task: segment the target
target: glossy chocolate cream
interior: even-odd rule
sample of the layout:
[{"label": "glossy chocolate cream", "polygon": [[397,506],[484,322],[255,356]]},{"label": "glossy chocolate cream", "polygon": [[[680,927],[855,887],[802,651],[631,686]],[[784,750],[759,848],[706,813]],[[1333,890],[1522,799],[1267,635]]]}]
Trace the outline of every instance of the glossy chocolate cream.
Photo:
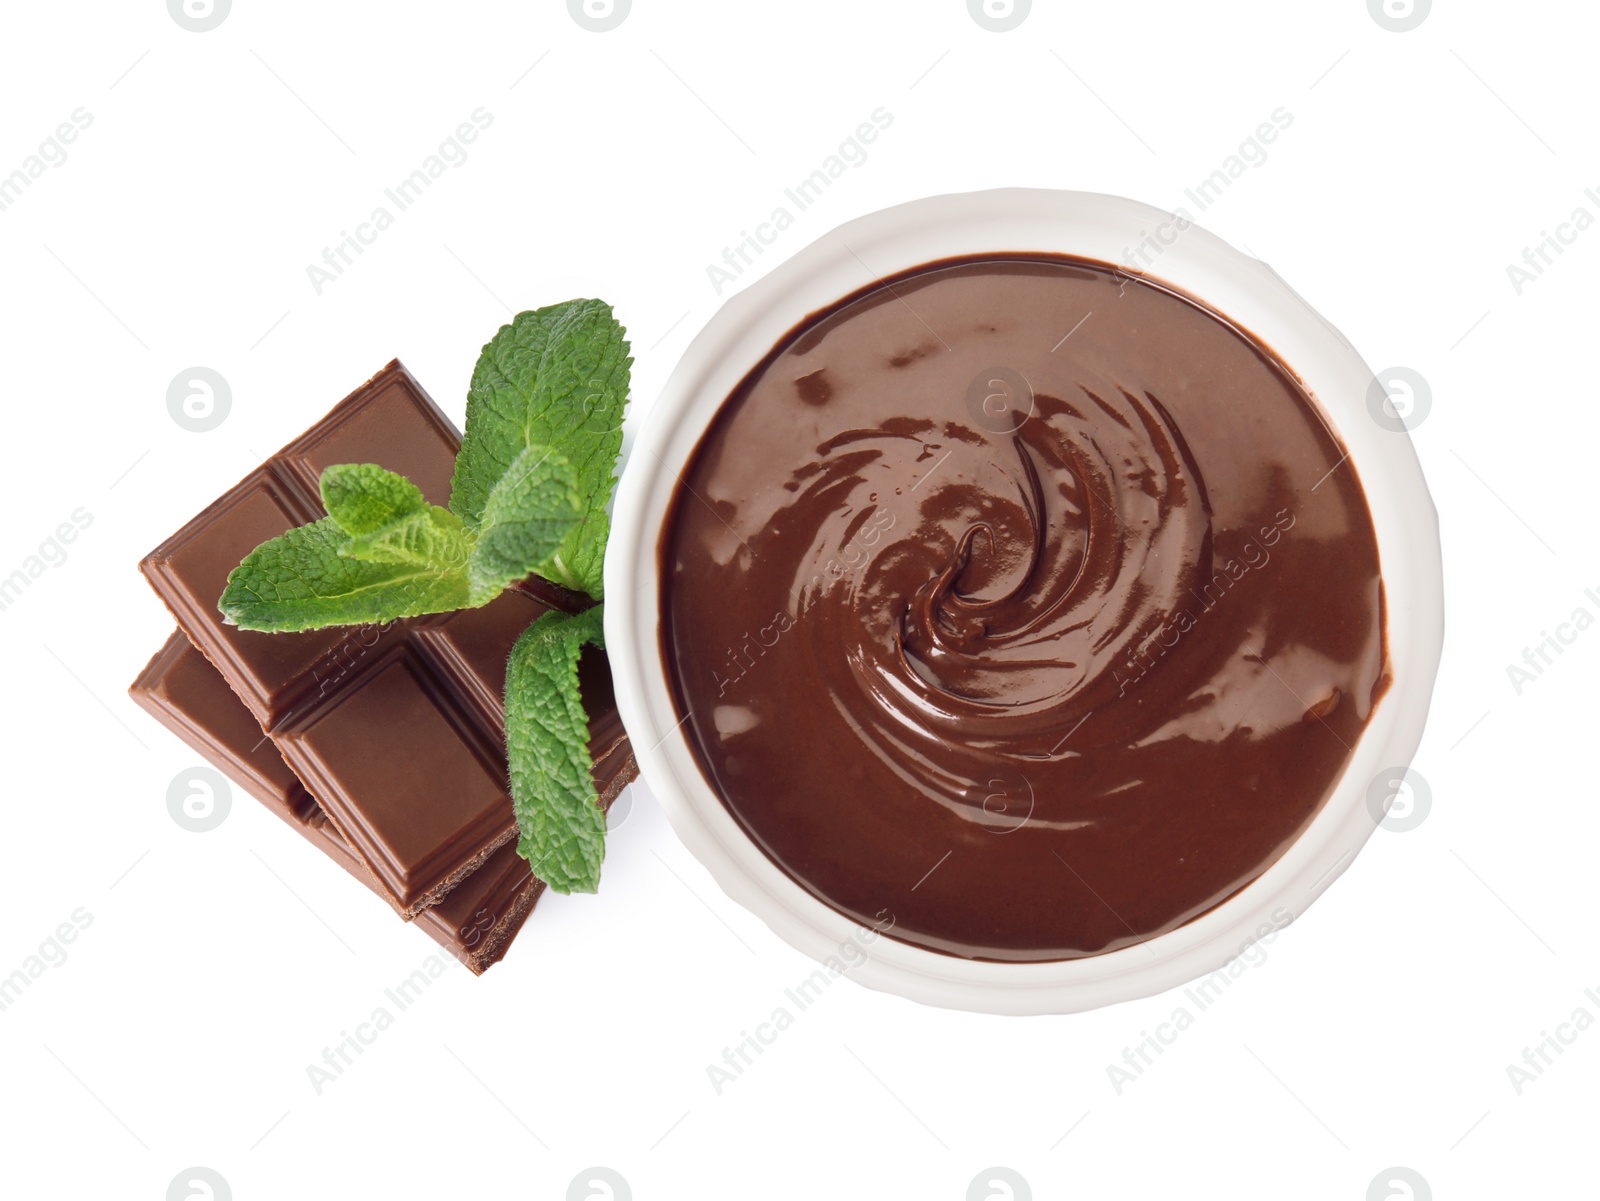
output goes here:
[{"label": "glossy chocolate cream", "polygon": [[1223,901],[1264,871],[1306,827],[1331,792],[1388,681],[1378,552],[1365,498],[1345,449],[1297,380],[1258,342],[1190,299],[1087,261],[1042,257],[937,262],[874,287],[798,327],[729,397],[686,469],[662,536],[663,650],[681,716],[704,772],[740,825],[789,876],[832,908],[921,948],[988,960],[1056,960],[1098,954],[1166,933]]}]

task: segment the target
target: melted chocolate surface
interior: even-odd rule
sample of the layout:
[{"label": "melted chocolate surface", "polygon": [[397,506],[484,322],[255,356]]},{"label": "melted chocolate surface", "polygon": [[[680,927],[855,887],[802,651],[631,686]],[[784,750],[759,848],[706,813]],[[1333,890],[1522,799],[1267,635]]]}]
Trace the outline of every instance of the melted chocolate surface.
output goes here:
[{"label": "melted chocolate surface", "polygon": [[1134,944],[1188,922],[1258,877],[1305,828],[1330,794],[1387,681],[1381,572],[1367,503],[1344,447],[1300,384],[1260,343],[1190,298],[1088,261],[1040,256],[938,262],[881,283],[797,327],[727,400],[690,461],[662,534],[662,648],[678,706],[703,771],[737,821],[780,868],[827,905],[909,943],[957,956],[1022,962],[1082,957]]}]

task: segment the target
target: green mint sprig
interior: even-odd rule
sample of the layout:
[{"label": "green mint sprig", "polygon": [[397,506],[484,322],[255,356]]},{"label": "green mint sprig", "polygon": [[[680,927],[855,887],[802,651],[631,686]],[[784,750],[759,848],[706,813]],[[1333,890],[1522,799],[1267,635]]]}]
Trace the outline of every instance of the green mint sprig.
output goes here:
[{"label": "green mint sprig", "polygon": [[485,347],[474,372],[468,396],[466,429],[452,484],[451,508],[471,530],[492,526],[499,516],[518,463],[543,454],[542,447],[557,447],[576,470],[584,521],[568,533],[540,575],[601,600],[601,567],[609,523],[605,511],[613,486],[613,470],[621,444],[621,418],[628,388],[631,361],[623,330],[602,301],[584,300],[519,315]]},{"label": "green mint sprig", "polygon": [[292,530],[257,547],[231,573],[219,606],[227,619],[247,629],[282,632],[367,623],[482,606],[499,595],[506,585],[546,566],[583,518],[576,474],[566,460],[549,448],[541,448],[538,459],[513,466],[494,519],[475,532],[450,510],[428,504],[414,482],[371,463],[327,467],[319,483],[328,518]]},{"label": "green mint sprig", "polygon": [[[449,508],[431,505],[409,479],[373,464],[329,466],[319,482],[328,516],[261,544],[232,571],[218,606],[227,621],[246,629],[281,632],[370,623],[483,606],[516,581],[534,573],[599,601],[611,495],[632,363],[624,330],[607,304],[597,300],[576,300],[520,314],[483,348],[469,390],[466,430],[456,462]],[[595,785],[576,667],[583,644],[603,645],[602,604],[576,614],[545,612],[522,635],[511,652],[506,685],[506,740],[519,852],[549,887],[559,892],[596,891],[604,852],[604,822]]]},{"label": "green mint sprig", "polygon": [[551,611],[537,618],[518,640],[509,659],[506,690],[507,745],[514,807],[519,829],[518,850],[538,876],[558,892],[593,891],[604,855],[605,818],[595,801],[587,719],[578,695],[577,664],[584,643],[603,647],[602,605],[574,615]]}]

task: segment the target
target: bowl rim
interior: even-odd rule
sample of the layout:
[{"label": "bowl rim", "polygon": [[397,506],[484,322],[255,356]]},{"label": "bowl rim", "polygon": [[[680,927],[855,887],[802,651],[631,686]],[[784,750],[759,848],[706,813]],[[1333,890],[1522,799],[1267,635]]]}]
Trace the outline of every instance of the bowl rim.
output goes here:
[{"label": "bowl rim", "polygon": [[[1370,784],[1407,766],[1421,739],[1443,645],[1443,585],[1437,515],[1408,433],[1378,424],[1370,407],[1376,377],[1352,345],[1268,266],[1179,215],[1119,196],[1085,192],[1011,188],[929,196],[857,217],[824,234],[725,301],[690,343],[626,449],[626,466],[617,489],[605,565],[605,636],[619,707],[642,772],[678,836],[724,891],[800,952],[873,988],[943,1007],[1014,1015],[1075,1012],[1161,992],[1220,969],[1259,939],[1293,921],[1347,868],[1378,824],[1367,802]],[[739,826],[699,767],[673,699],[660,644],[658,543],[678,478],[713,415],[745,374],[806,317],[883,278],[943,258],[988,254],[1072,254],[1184,292],[1256,337],[1298,377],[1346,446],[1371,510],[1383,579],[1391,679],[1331,794],[1305,831],[1252,884],[1173,931],[1116,951],[1079,959],[1027,963],[968,960],[877,936],[808,893],[771,860]]]}]

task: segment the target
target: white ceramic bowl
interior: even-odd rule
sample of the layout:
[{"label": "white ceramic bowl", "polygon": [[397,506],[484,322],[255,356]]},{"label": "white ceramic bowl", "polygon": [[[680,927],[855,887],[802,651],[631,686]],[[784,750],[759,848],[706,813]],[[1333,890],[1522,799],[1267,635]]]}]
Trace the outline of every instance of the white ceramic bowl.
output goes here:
[{"label": "white ceramic bowl", "polygon": [[[1264,264],[1168,213],[1123,198],[1080,192],[1011,189],[930,197],[861,217],[823,236],[725,303],[690,345],[646,419],[619,484],[607,557],[605,634],[621,712],[643,772],[681,839],[728,893],[797,949],[823,962],[851,941],[867,956],[848,973],[864,984],[933,1005],[1009,1014],[1073,1012],[1166,990],[1222,967],[1268,929],[1294,919],[1348,866],[1377,825],[1368,806],[1369,784],[1410,761],[1422,734],[1441,651],[1444,608],[1437,517],[1408,434],[1380,425],[1367,406],[1374,375],[1352,346]],[[1091,958],[1039,963],[980,962],[948,956],[883,937],[864,938],[854,923],[792,882],[744,833],[702,774],[671,697],[660,645],[658,542],[677,481],[713,415],[745,374],[803,319],[882,277],[947,257],[995,252],[1055,252],[1118,264],[1140,242],[1162,248],[1142,274],[1188,292],[1267,343],[1304,382],[1343,439],[1369,501],[1384,578],[1393,684],[1377,706],[1334,793],[1299,839],[1266,872],[1232,898],[1169,934]]]}]

